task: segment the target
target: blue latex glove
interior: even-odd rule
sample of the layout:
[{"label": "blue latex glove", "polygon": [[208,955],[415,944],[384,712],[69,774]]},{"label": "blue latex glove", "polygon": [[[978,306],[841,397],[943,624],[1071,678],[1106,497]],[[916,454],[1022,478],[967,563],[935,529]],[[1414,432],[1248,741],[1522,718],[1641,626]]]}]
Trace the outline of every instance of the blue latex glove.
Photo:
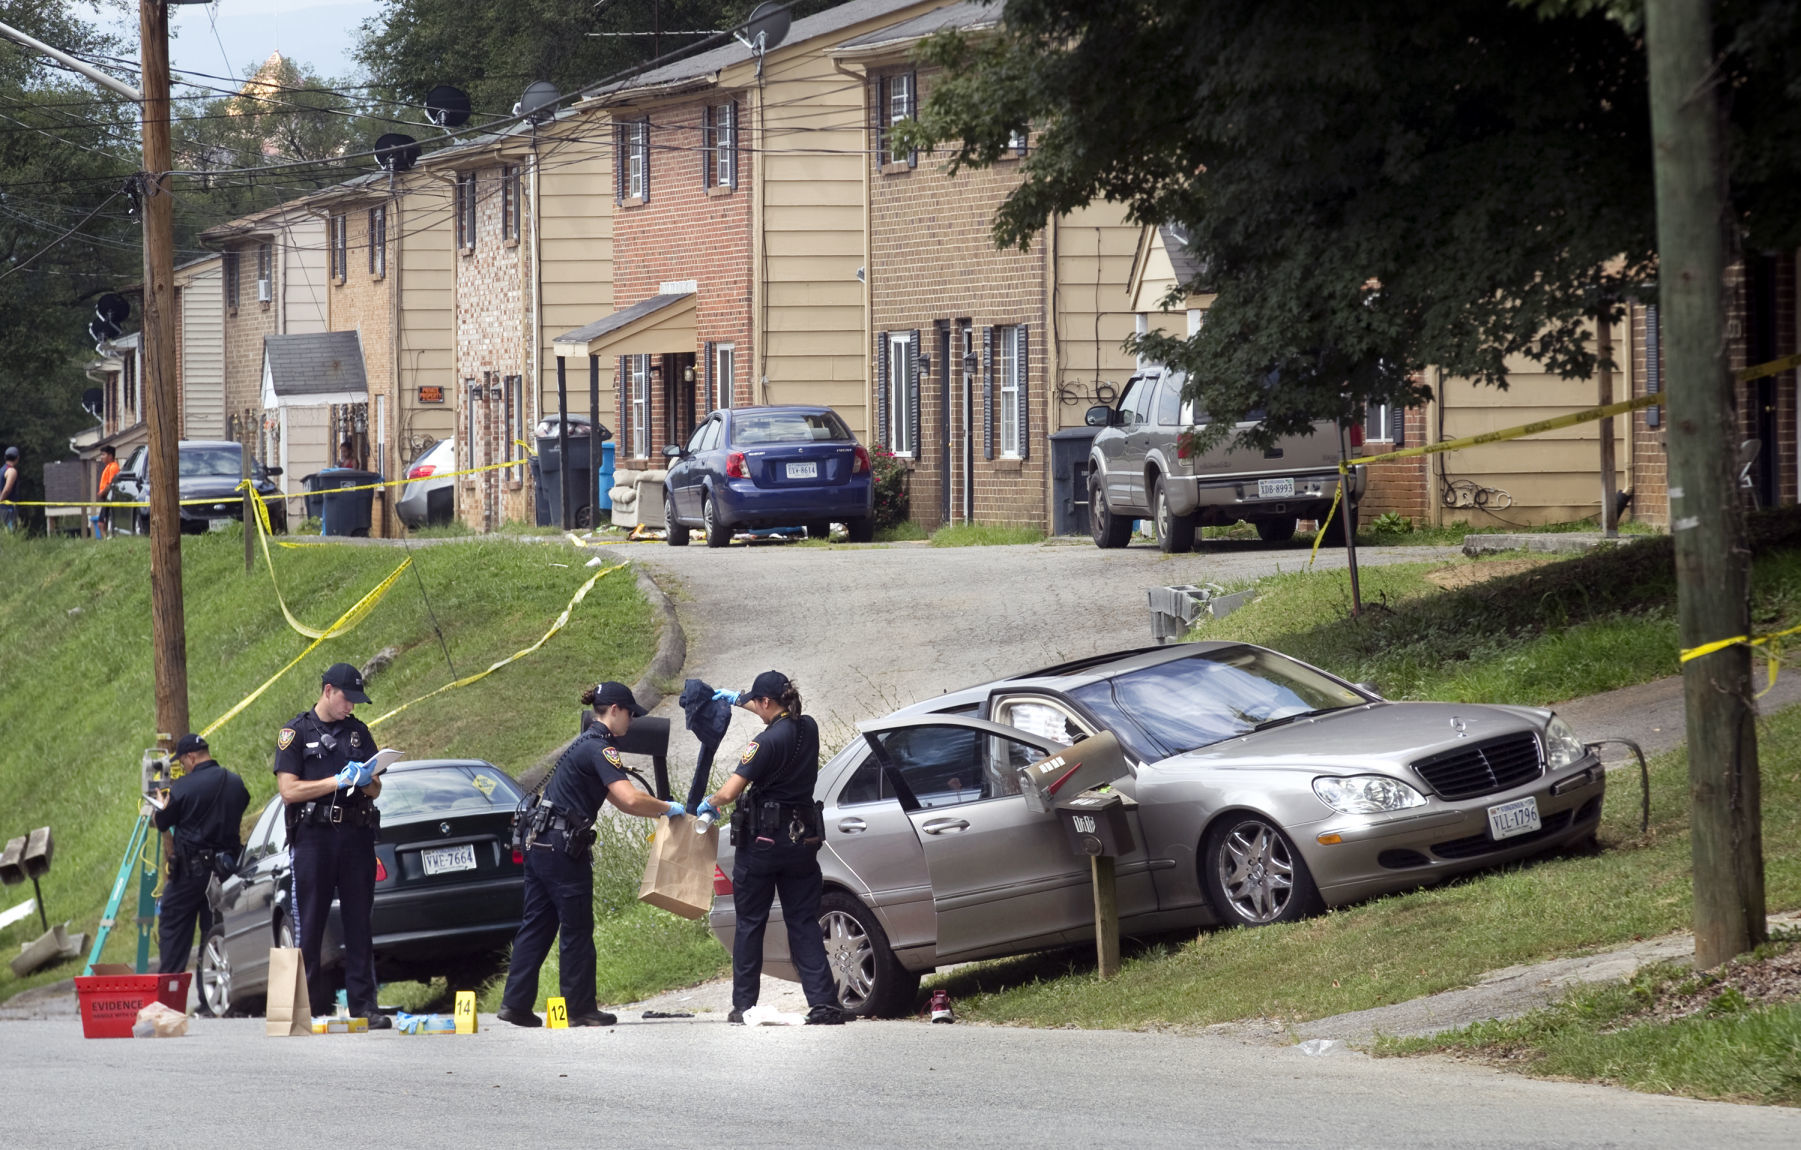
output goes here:
[{"label": "blue latex glove", "polygon": [[709,799],[702,799],[695,813],[698,818],[705,820],[717,820],[721,813],[720,809],[712,805]]},{"label": "blue latex glove", "polygon": [[717,700],[725,700],[735,706],[740,700],[740,693],[734,690],[724,688],[720,688],[714,692],[713,698]]},{"label": "blue latex glove", "polygon": [[359,763],[349,763],[336,774],[335,779],[338,788],[345,789],[357,786],[363,764]]},{"label": "blue latex glove", "polygon": [[686,816],[687,812],[686,808],[682,803],[671,801],[667,811],[667,817],[674,819]]}]

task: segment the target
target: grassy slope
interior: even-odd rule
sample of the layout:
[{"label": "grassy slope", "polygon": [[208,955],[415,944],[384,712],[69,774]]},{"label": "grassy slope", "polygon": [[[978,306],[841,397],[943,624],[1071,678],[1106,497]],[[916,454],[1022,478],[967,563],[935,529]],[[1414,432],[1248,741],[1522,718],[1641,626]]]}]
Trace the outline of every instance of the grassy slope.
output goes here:
[{"label": "grassy slope", "polygon": [[[0,690],[0,838],[49,823],[58,848],[43,894],[54,921],[72,920],[72,930],[94,930],[135,817],[140,753],[153,739],[147,545],[138,539],[101,542],[46,540],[0,547],[0,635],[7,636],[7,667]],[[490,541],[415,549],[414,566],[357,629],[322,646],[210,740],[217,759],[244,775],[257,811],[274,790],[270,767],[276,730],[316,698],[318,673],[333,660],[361,663],[385,647],[397,649],[393,664],[369,683],[375,705],[359,709],[366,719],[442,685],[451,678],[420,588],[424,585],[459,675],[467,675],[538,640],[591,571],[573,548]],[[600,580],[564,630],[536,653],[467,688],[444,693],[375,728],[380,741],[419,756],[478,756],[517,773],[575,733],[581,686],[603,677],[635,680],[656,648],[656,627],[628,569]],[[278,613],[266,569],[244,575],[241,538],[234,534],[185,538],[183,550],[191,708],[196,729],[216,718],[307,646]],[[324,626],[386,576],[407,554],[391,548],[314,546],[275,552],[283,591],[296,616],[312,626]],[[0,966],[0,1000],[22,987],[69,976],[73,963],[18,980]],[[9,950],[37,928],[35,919],[7,929],[0,945]],[[109,957],[128,958],[136,932],[115,931]],[[19,902],[19,888],[10,888],[0,902]]]}]

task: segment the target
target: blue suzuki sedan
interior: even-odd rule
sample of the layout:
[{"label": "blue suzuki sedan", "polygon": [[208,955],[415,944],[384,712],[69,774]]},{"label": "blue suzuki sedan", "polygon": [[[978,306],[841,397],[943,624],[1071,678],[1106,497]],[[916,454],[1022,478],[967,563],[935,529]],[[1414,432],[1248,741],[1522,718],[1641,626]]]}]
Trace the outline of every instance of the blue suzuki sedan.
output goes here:
[{"label": "blue suzuki sedan", "polygon": [[825,538],[833,521],[845,523],[853,543],[873,539],[873,490],[869,454],[831,408],[808,406],[766,406],[713,411],[696,429],[685,446],[669,445],[663,451],[669,462],[664,493],[668,544],[681,547],[689,543],[689,527],[704,528],[708,547],[725,547],[737,530],[804,525],[811,536]]}]

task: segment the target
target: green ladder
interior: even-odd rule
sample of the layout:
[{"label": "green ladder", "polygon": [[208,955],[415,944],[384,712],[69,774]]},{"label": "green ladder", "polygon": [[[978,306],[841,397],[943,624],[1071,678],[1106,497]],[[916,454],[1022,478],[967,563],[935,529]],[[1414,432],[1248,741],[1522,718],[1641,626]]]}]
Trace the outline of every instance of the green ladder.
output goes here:
[{"label": "green ladder", "polygon": [[139,871],[137,928],[138,942],[135,969],[138,974],[148,973],[150,944],[157,911],[155,893],[160,869],[160,851],[156,849],[157,840],[149,814],[140,814],[115,880],[83,974],[92,974],[116,923],[127,885],[134,868]]}]

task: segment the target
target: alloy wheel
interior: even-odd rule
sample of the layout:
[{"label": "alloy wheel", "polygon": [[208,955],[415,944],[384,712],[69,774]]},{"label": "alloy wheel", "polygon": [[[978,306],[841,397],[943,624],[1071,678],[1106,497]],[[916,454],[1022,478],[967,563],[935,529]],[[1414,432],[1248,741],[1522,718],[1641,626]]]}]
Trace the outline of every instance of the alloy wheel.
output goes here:
[{"label": "alloy wheel", "polygon": [[1246,923],[1265,924],[1280,919],[1295,891],[1295,862],[1287,842],[1276,829],[1257,819],[1249,819],[1236,825],[1221,838],[1215,864],[1220,885],[1237,916]]},{"label": "alloy wheel", "polygon": [[211,934],[204,942],[200,960],[201,998],[209,1012],[216,1017],[224,1017],[231,1005],[231,966],[222,934]]},{"label": "alloy wheel", "polygon": [[875,988],[875,952],[869,936],[862,923],[852,916],[841,911],[829,910],[820,919],[828,966],[836,985],[839,1004],[848,1010],[855,1010],[867,1000]]}]

